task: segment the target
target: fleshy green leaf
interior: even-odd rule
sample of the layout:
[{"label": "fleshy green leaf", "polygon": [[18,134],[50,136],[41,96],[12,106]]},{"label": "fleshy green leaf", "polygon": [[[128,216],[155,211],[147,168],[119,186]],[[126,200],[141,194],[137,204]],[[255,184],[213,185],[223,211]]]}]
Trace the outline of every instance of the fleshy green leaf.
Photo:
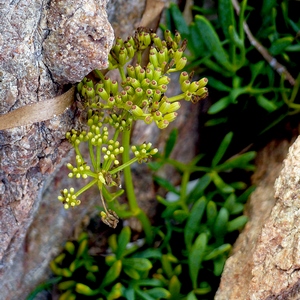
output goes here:
[{"label": "fleshy green leaf", "polygon": [[180,33],[183,38],[188,38],[189,36],[189,29],[187,24],[181,12],[176,4],[172,3],[170,5],[169,11],[170,9],[171,15],[172,17],[176,28]]},{"label": "fleshy green leaf", "polygon": [[169,180],[163,178],[158,176],[154,176],[154,181],[157,183],[162,187],[168,191],[172,192],[178,195],[179,195],[179,192]]},{"label": "fleshy green leaf", "polygon": [[233,134],[232,132],[229,132],[224,138],[221,143],[213,159],[212,160],[212,167],[214,168],[220,162],[228,148],[232,140]]},{"label": "fleshy green leaf", "polygon": [[149,259],[143,258],[124,258],[122,261],[124,266],[132,267],[133,268],[140,271],[146,271],[151,269],[152,268],[152,264]]},{"label": "fleshy green leaf", "polygon": [[104,279],[103,279],[100,287],[103,288],[111,283],[118,278],[121,272],[122,266],[122,261],[120,260],[116,260],[118,261],[115,261],[108,271],[107,271],[105,276]]},{"label": "fleshy green leaf", "polygon": [[277,55],[283,52],[287,47],[291,45],[294,39],[293,37],[289,36],[290,37],[285,37],[278,39],[272,43],[271,48],[270,46],[269,50],[272,55]]},{"label": "fleshy green leaf", "polygon": [[236,218],[229,222],[228,221],[227,228],[228,232],[233,232],[231,231],[237,230],[241,228],[247,223],[248,219],[247,217],[242,215],[243,216],[240,216]]},{"label": "fleshy green leaf", "polygon": [[130,242],[131,232],[130,228],[128,225],[121,230],[121,232],[118,237],[118,242],[116,254],[116,258],[119,259],[123,256],[123,254],[126,249],[127,244]]},{"label": "fleshy green leaf", "polygon": [[207,261],[208,260],[212,260],[216,258],[218,256],[224,253],[225,252],[229,252],[231,249],[231,245],[229,244],[224,244],[214,249],[208,254],[205,256],[203,260]]},{"label": "fleshy green leaf", "polygon": [[231,186],[225,183],[221,177],[219,176],[217,172],[211,172],[211,176],[212,180],[217,188],[223,193],[232,193],[234,192],[234,188]]},{"label": "fleshy green leaf", "polygon": [[146,293],[155,299],[166,299],[170,297],[171,295],[171,293],[167,290],[164,288],[160,287],[156,287],[145,291],[145,293]]},{"label": "fleshy green leaf", "polygon": [[207,243],[207,236],[205,233],[201,233],[196,239],[189,253],[189,255],[188,259],[190,276],[192,281],[193,288],[196,289],[197,287],[197,280],[202,261],[206,247]]},{"label": "fleshy green leaf", "polygon": [[274,103],[274,102],[270,100],[263,96],[263,95],[260,94],[256,96],[256,98],[257,104],[267,111],[270,112],[276,111],[277,107]]},{"label": "fleshy green leaf", "polygon": [[228,32],[229,26],[234,26],[235,28],[235,23],[233,7],[231,0],[219,0],[218,3],[218,18],[220,22],[220,24],[226,38],[229,39],[230,37],[229,30]]},{"label": "fleshy green leaf", "polygon": [[184,238],[187,249],[190,250],[192,243],[194,237],[197,232],[206,206],[206,201],[205,197],[201,197],[194,205],[191,211],[185,227],[184,230]]},{"label": "fleshy green leaf", "polygon": [[230,63],[228,59],[228,55],[227,54],[223,48],[218,36],[210,22],[204,17],[199,15],[196,15],[195,19],[195,23],[197,27],[198,31],[202,38],[206,46],[219,64],[229,71],[233,71],[232,65]]},{"label": "fleshy green leaf", "polygon": [[235,168],[242,169],[246,170],[251,171],[255,169],[254,165],[249,163],[255,158],[257,152],[253,151],[248,151],[250,152],[247,152],[237,156],[235,156],[227,160],[221,165],[217,166],[217,169],[219,172],[222,171],[230,170]]},{"label": "fleshy green leaf", "polygon": [[177,295],[178,297],[179,298],[181,286],[181,282],[179,280],[177,276],[173,275],[170,280],[169,283],[169,284],[168,288],[173,298]]},{"label": "fleshy green leaf", "polygon": [[227,107],[232,103],[230,96],[225,96],[211,106],[208,111],[208,114],[215,114],[221,111]]},{"label": "fleshy green leaf", "polygon": [[229,214],[226,208],[222,207],[219,212],[217,217],[215,221],[214,228],[214,235],[217,237],[223,237],[227,232],[227,225],[229,217]]}]

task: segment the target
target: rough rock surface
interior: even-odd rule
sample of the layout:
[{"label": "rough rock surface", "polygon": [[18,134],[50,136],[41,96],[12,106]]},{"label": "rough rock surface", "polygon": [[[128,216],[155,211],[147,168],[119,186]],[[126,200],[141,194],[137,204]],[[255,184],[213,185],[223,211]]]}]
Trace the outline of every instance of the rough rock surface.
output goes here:
[{"label": "rough rock surface", "polygon": [[[68,152],[71,146],[65,141],[65,134],[74,124],[74,109],[69,109],[63,114],[47,121],[2,131],[0,133],[0,262],[0,281],[1,299],[23,299],[22,290],[17,288],[24,286],[20,274],[25,273],[21,271],[22,267],[26,270],[27,259],[26,254],[28,248],[20,246],[25,245],[24,240],[28,228],[39,205],[42,188],[46,178],[50,175]],[[22,0],[18,1],[0,1],[0,28],[0,115],[27,104],[45,100],[56,96],[62,93],[64,80],[60,78],[56,72],[64,73],[65,69],[51,71],[43,51],[52,53],[46,49],[51,45],[43,44],[46,38],[52,34],[55,27],[50,24],[54,19],[47,19],[48,3],[51,7],[59,1],[32,0]],[[101,65],[105,65],[110,45],[114,37],[111,29],[100,33],[105,33],[100,43],[90,38],[80,45],[86,49],[77,58],[76,65],[81,60],[90,70],[96,67],[93,55],[88,55],[90,51],[97,52]],[[97,1],[100,7],[92,6],[98,10],[102,10],[102,14],[97,11],[107,29],[111,28],[107,20],[105,9],[106,1]],[[67,33],[69,15],[66,14],[59,30]],[[74,70],[72,75],[77,76],[78,80],[85,75],[86,69],[77,74]],[[65,6],[73,7],[76,0],[63,1]],[[83,22],[82,27],[86,29],[86,36],[90,36],[91,24],[89,28]],[[60,43],[59,48],[63,44],[58,38],[53,40],[51,47],[55,47],[54,43]],[[72,60],[68,60],[68,64],[62,68],[70,69],[72,65]],[[81,18],[76,22],[79,27],[80,20],[86,22],[81,12]],[[44,219],[52,212],[49,210],[45,212]],[[78,42],[68,39],[69,44]],[[94,1],[80,1],[87,4]],[[68,54],[73,58],[76,52]],[[21,296],[13,296],[19,291]],[[84,35],[83,28],[80,36]],[[74,82],[76,77],[69,81]],[[20,249],[24,250],[20,255]]]},{"label": "rough rock surface", "polygon": [[64,0],[53,0],[50,5],[50,9],[47,12],[47,27],[46,31],[49,32],[43,44],[44,54],[48,68],[50,69],[54,81],[61,83],[75,83],[81,81],[82,78],[94,69],[104,69],[108,66],[106,56],[112,45],[112,27],[107,21],[107,17],[105,7],[107,1],[89,0],[66,1]]},{"label": "rough rock surface", "polygon": [[219,289],[214,299],[219,300],[248,299],[254,300],[263,299],[299,299],[300,291],[299,285],[300,279],[299,267],[300,265],[299,244],[299,194],[300,172],[300,137],[290,148],[282,170],[282,162],[287,152],[289,143],[285,140],[278,143],[274,141],[267,146],[258,156],[256,176],[254,180],[258,185],[256,190],[251,196],[246,213],[249,217],[249,221],[235,244],[232,255],[226,262]]}]

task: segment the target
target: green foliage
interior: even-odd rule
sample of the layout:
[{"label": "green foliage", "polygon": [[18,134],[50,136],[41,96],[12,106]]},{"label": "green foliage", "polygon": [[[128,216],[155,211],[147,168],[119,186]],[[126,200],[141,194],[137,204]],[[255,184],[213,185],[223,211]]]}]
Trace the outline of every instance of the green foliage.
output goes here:
[{"label": "green foliage", "polygon": [[[211,88],[210,92],[213,102],[208,111],[211,116],[206,123],[207,126],[215,126],[225,123],[233,130],[242,126],[246,131],[247,123],[252,119],[246,115],[254,114],[259,116],[250,135],[254,136],[262,133],[281,121],[289,115],[300,112],[300,104],[296,102],[299,86],[299,55],[295,54],[300,51],[300,45],[298,36],[300,27],[299,19],[294,20],[292,12],[296,4],[286,0],[276,1],[265,0],[261,3],[244,0],[240,4],[238,15],[231,0],[218,0],[217,6],[207,11],[198,6],[193,6],[194,15],[191,23],[187,24],[180,10],[175,4],[171,4],[170,8],[167,13],[167,28],[174,28],[183,32],[183,36],[188,39],[191,64],[187,67],[198,68],[199,73],[205,72],[209,79]],[[233,115],[238,115],[237,121],[233,121]],[[245,21],[249,25],[245,31]],[[289,81],[291,85],[285,83],[285,79]],[[287,69],[292,75],[288,74]]]},{"label": "green foliage", "polygon": [[[57,279],[57,287],[62,293],[59,299],[143,299],[147,300],[166,299],[206,299],[213,296],[216,287],[213,282],[221,275],[225,261],[231,249],[230,235],[243,227],[247,221],[246,217],[240,215],[243,210],[245,200],[253,188],[245,190],[246,184],[242,182],[237,182],[223,178],[226,173],[226,178],[237,169],[254,170],[251,161],[254,157],[254,152],[244,153],[225,160],[224,157],[233,137],[232,133],[227,133],[216,152],[209,167],[198,166],[202,156],[197,157],[188,164],[183,164],[169,157],[176,143],[177,130],[173,130],[167,142],[164,153],[156,156],[156,161],[149,165],[157,169],[166,164],[173,166],[182,176],[182,182],[180,187],[171,187],[171,183],[156,176],[156,181],[170,191],[165,198],[158,196],[158,200],[164,207],[161,217],[163,222],[160,227],[151,229],[156,232],[155,240],[149,246],[142,242],[131,242],[131,231],[129,227],[124,227],[118,235],[114,234],[108,238],[109,251],[105,258],[93,257],[88,253],[88,234],[82,233],[77,242],[68,241],[63,252],[51,262],[51,268]],[[195,182],[190,180],[195,174],[199,177]]]}]

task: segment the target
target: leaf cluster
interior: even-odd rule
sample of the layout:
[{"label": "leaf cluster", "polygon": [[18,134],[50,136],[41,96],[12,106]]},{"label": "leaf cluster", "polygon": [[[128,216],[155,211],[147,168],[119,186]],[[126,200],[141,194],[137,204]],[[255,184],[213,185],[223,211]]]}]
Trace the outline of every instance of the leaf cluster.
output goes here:
[{"label": "leaf cluster", "polygon": [[[188,24],[176,4],[171,5],[167,15],[167,28],[174,28],[180,31],[183,37],[189,40],[188,48],[190,52],[191,67],[198,68],[199,73],[205,71],[209,78],[213,103],[207,112],[211,115],[206,126],[214,126],[227,123],[233,131],[235,127],[246,127],[246,123],[251,121],[251,115],[256,114],[259,118],[252,129],[259,134],[281,121],[289,114],[299,112],[299,105],[296,101],[299,87],[299,75],[299,55],[295,54],[300,51],[299,33],[300,27],[299,18],[295,18],[293,11],[295,4],[290,1],[265,0],[260,3],[248,0],[241,1],[238,9],[233,7],[233,0],[220,0],[214,8],[207,10],[195,4],[192,8],[194,13],[192,22]],[[284,81],[288,79],[292,86]],[[237,115],[236,122],[231,122]]]}]

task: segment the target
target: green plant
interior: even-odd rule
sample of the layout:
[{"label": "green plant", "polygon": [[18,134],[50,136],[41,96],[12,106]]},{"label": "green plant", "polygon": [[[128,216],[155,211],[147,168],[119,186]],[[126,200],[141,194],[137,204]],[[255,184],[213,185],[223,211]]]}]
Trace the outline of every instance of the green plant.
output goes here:
[{"label": "green plant", "polygon": [[[164,94],[170,81],[169,74],[181,70],[185,65],[187,60],[183,55],[186,45],[186,40],[182,41],[178,31],[173,38],[169,31],[165,31],[165,40],[161,40],[156,34],[150,32],[143,28],[139,28],[133,37],[129,37],[126,42],[118,38],[109,55],[109,70],[118,69],[121,79],[121,84],[104,75],[99,71],[95,71],[101,81],[95,84],[92,80],[85,78],[78,86],[84,108],[87,112],[87,130],[73,130],[65,135],[76,151],[76,167],[71,164],[67,165],[70,170],[69,177],[86,181],[90,179],[78,192],[72,188],[63,190],[58,198],[64,205],[66,209],[80,204],[81,202],[78,198],[82,193],[93,186],[98,186],[100,197],[104,209],[101,213],[103,222],[112,227],[117,226],[119,216],[125,218],[131,216],[138,218],[142,224],[148,243],[152,241],[153,237],[149,220],[143,211],[138,207],[135,195],[130,168],[131,164],[135,162],[145,162],[158,151],[149,143],[144,143],[140,145],[130,145],[130,135],[133,122],[141,120],[148,124],[155,122],[159,129],[165,129],[176,117],[180,105],[179,100],[191,101],[195,103],[207,96],[207,78],[192,82],[188,72],[182,72],[179,81],[183,93],[176,96],[168,97]],[[120,171],[123,171],[127,197],[129,204],[128,208],[121,207],[113,201],[123,192],[120,183]],[[90,161],[81,154],[80,144],[87,143],[89,151]],[[142,67],[142,55],[149,48],[149,62],[145,68]],[[138,63],[134,66],[126,64],[135,57]],[[114,187],[120,188],[117,192],[111,192],[109,188]],[[109,209],[105,206],[107,200]],[[127,70],[127,78],[124,71]],[[130,157],[130,149],[133,157]]]},{"label": "green plant", "polygon": [[[299,71],[297,67],[300,58],[295,54],[300,51],[300,47],[298,35],[300,28],[299,20],[294,20],[291,11],[292,1],[275,1],[265,0],[260,3],[244,0],[240,4],[234,0],[219,0],[216,7],[208,11],[196,5],[192,7],[194,14],[192,22],[188,25],[177,6],[172,4],[168,12],[168,21],[166,27],[179,29],[184,37],[190,41],[188,46],[192,68],[198,67],[198,72],[205,70],[210,81],[211,95],[215,95],[215,100],[208,111],[211,116],[205,125],[215,126],[221,123],[231,126],[232,130],[242,126],[251,120],[248,116],[255,113],[261,121],[257,122],[248,135],[254,136],[264,132],[290,115],[299,112],[299,106],[295,102],[299,87]],[[233,115],[240,115],[236,122],[233,122]],[[255,36],[251,29],[256,31]],[[285,80],[289,82],[288,87]]]},{"label": "green plant", "polygon": [[[109,250],[104,259],[89,255],[87,235],[83,233],[76,242],[67,242],[64,250],[51,264],[51,268],[57,277],[54,279],[62,293],[60,300],[87,297],[91,299],[143,299],[147,300],[166,299],[206,299],[214,294],[216,287],[214,283],[221,273],[226,259],[231,248],[231,234],[244,226],[248,218],[241,215],[245,202],[253,188],[246,189],[247,185],[243,182],[237,182],[228,178],[228,174],[232,174],[238,169],[253,171],[253,166],[250,162],[256,153],[250,152],[234,156],[224,161],[223,157],[227,151],[233,137],[232,133],[227,134],[221,143],[212,160],[210,167],[202,167],[198,165],[203,155],[197,157],[188,164],[183,164],[169,157],[176,142],[176,130],[173,130],[167,142],[164,153],[155,156],[155,161],[149,164],[153,170],[157,170],[167,164],[173,166],[183,177],[179,188],[175,187],[168,181],[156,175],[155,180],[163,187],[172,192],[173,196],[169,194],[164,198],[158,195],[158,200],[165,208],[161,215],[163,223],[151,229],[156,233],[155,241],[148,245],[144,243],[131,242],[131,231],[129,227],[124,227],[119,235],[113,234],[108,239]],[[190,178],[195,175],[199,178],[193,182]]]}]

